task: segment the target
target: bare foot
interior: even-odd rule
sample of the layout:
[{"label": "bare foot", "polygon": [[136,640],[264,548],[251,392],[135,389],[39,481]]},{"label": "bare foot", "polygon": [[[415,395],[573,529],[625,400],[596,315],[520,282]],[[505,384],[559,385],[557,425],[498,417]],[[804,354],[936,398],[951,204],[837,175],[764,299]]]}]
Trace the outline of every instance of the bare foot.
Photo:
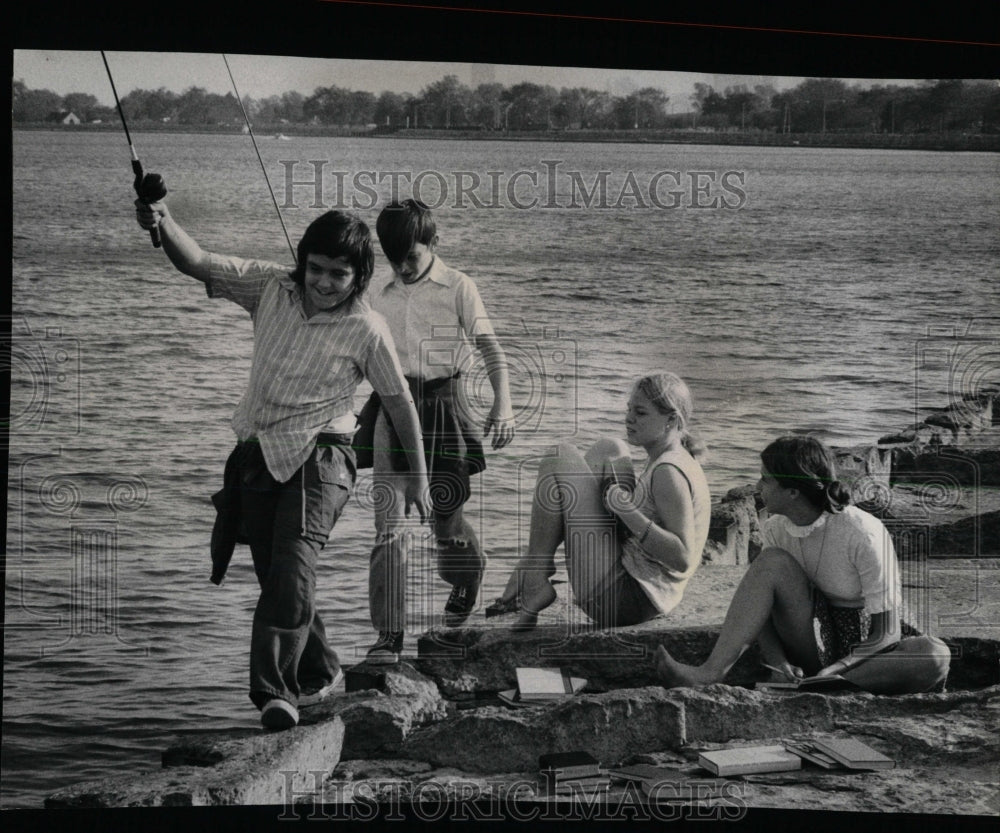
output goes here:
[{"label": "bare foot", "polygon": [[520,592],[518,602],[519,617],[511,628],[512,632],[523,632],[533,630],[537,624],[539,613],[553,603],[556,598],[556,592],[549,581],[545,579],[535,586],[522,588]]},{"label": "bare foot", "polygon": [[701,667],[686,665],[673,659],[662,645],[657,648],[656,655],[656,668],[664,687],[697,687],[707,685],[717,681]]}]

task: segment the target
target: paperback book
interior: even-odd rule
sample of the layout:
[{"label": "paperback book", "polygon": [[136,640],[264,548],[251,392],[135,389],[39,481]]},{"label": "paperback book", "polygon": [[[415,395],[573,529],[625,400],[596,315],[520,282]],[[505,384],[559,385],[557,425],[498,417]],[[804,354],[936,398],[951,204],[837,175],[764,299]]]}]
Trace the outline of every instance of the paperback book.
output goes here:
[{"label": "paperback book", "polygon": [[801,691],[824,692],[841,690],[846,691],[851,690],[856,692],[860,688],[840,675],[828,675],[799,678],[785,681],[765,681],[756,683],[755,688],[759,690],[783,692],[788,691]]},{"label": "paperback book", "polygon": [[860,741],[853,738],[828,738],[813,740],[813,747],[836,761],[843,766],[849,769],[860,770],[880,770],[891,769],[895,767],[895,761]]},{"label": "paperback book", "polygon": [[754,774],[797,770],[802,768],[802,759],[797,755],[789,751],[782,745],[768,745],[762,746],[736,747],[703,752],[699,756],[698,762],[700,766],[718,776],[723,777],[733,775]]},{"label": "paperback book", "polygon": [[586,680],[579,678],[571,677],[567,671],[556,668],[517,667],[516,671],[518,699],[522,701],[534,701],[560,699],[577,693],[585,687]]}]

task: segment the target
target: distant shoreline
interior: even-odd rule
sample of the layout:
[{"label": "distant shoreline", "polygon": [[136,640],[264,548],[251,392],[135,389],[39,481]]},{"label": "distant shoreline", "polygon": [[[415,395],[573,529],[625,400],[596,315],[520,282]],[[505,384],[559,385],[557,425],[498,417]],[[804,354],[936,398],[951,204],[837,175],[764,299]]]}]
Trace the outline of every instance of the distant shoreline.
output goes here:
[{"label": "distant shoreline", "polygon": [[[758,131],[646,130],[578,130],[502,131],[422,128],[393,130],[312,125],[262,125],[254,130],[255,138],[269,142],[282,135],[287,138],[302,137],[358,138],[484,141],[602,142],[648,144],[681,144],[778,147],[1000,152],[1000,134],[954,134],[814,133],[788,134]],[[171,125],[146,123],[130,125],[132,133],[240,134],[242,130],[231,125]],[[86,132],[122,131],[121,125],[113,121],[98,124],[62,125],[39,123],[14,125],[14,132],[47,131]]]}]

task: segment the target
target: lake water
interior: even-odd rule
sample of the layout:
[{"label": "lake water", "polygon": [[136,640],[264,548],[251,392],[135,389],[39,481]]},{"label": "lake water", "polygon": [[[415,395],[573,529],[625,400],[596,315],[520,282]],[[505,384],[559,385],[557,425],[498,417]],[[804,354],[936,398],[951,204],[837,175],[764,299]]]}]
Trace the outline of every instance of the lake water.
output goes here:
[{"label": "lake water", "polygon": [[[704,466],[715,495],[756,479],[759,449],[781,432],[810,431],[835,444],[870,442],[913,421],[914,413],[997,379],[1000,155],[696,146],[261,137],[261,151],[293,242],[325,205],[354,204],[371,227],[394,179],[409,197],[406,175],[438,209],[441,257],[474,277],[511,361],[519,434],[479,479],[468,512],[492,558],[482,598],[495,598],[524,539],[535,456],[556,439],[620,435],[629,382],[642,372],[663,368],[682,374],[694,393],[696,423],[712,454]],[[14,132],[13,137],[13,322],[2,756],[4,807],[38,807],[47,793],[72,782],[159,767],[160,750],[185,733],[259,725],[246,693],[250,619],[257,592],[247,549],[240,548],[222,588],[208,583],[211,505],[233,437],[228,423],[248,376],[252,331],[248,317],[232,303],[208,300],[201,285],[175,272],[134,223],[127,147],[120,133]],[[247,136],[138,134],[133,138],[147,168],[165,175],[172,214],[207,250],[290,261],[290,253]],[[360,657],[373,638],[367,615],[367,560],[373,532],[364,479],[319,564],[318,598],[332,642],[346,663]],[[426,552],[414,558],[412,633],[426,628],[446,597]],[[285,176],[309,182],[318,169],[322,190],[298,184],[286,200]],[[489,388],[481,371],[467,373],[473,398]]]}]

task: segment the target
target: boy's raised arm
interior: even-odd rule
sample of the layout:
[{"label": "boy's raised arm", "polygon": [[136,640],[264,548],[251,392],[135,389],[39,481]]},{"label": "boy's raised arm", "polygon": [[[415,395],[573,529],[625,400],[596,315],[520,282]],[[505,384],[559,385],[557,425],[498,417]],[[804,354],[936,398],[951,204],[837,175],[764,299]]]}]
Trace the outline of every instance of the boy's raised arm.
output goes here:
[{"label": "boy's raised arm", "polygon": [[503,448],[513,440],[515,432],[515,426],[509,387],[509,374],[505,355],[495,335],[482,333],[475,337],[475,343],[485,362],[494,396],[494,403],[484,425],[483,436],[487,436],[492,429],[494,434],[492,444],[494,451]]},{"label": "boy's raised arm", "polygon": [[179,271],[204,283],[210,279],[210,257],[173,219],[167,209],[166,204],[161,201],[148,204],[135,200],[138,225],[147,230],[159,228],[163,249],[173,264]]}]

